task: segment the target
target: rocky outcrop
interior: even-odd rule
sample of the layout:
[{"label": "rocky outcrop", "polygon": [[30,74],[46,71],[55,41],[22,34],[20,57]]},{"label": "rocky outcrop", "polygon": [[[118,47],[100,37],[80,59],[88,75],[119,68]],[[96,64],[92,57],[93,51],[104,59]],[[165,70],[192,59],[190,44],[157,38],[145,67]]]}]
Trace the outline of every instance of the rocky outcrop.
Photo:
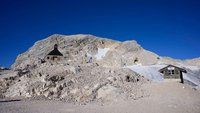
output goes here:
[{"label": "rocky outcrop", "polygon": [[[121,67],[125,65],[131,65],[136,63],[140,63],[144,65],[153,64],[155,64],[158,60],[159,56],[153,53],[143,49],[136,41],[130,41],[120,42],[101,38],[90,35],[72,35],[68,36],[60,35],[52,35],[46,39],[36,42],[29,50],[22,54],[17,57],[16,62],[11,66],[14,70],[26,68],[28,66],[32,67],[40,65],[45,56],[52,50],[55,44],[58,44],[58,48],[61,52],[65,58],[59,63],[72,65],[81,64],[93,63],[95,62],[100,64],[101,65],[106,66],[110,66]],[[137,59],[137,62],[134,60]]]},{"label": "rocky outcrop", "polygon": [[[18,56],[15,63],[12,66],[13,72],[1,77],[0,87],[2,92],[1,93],[1,97],[20,97],[31,98],[40,97],[50,99],[59,99],[64,100],[68,102],[72,102],[85,103],[92,101],[116,101],[119,99],[130,99],[128,98],[136,99],[145,95],[141,89],[142,84],[146,82],[147,80],[138,74],[128,69],[123,67],[127,65],[138,64],[140,63],[145,64],[157,63],[157,55],[143,49],[136,41],[132,41],[120,42],[107,39],[100,38],[90,35],[73,35],[69,36],[57,35],[53,35],[45,39],[37,42],[27,51]],[[55,44],[58,44],[58,49],[63,55],[61,60],[54,62],[49,62],[44,59],[47,54],[52,51]]]},{"label": "rocky outcrop", "polygon": [[107,66],[107,67],[111,66],[120,67],[137,64],[148,65],[156,64],[162,62],[166,63],[173,64],[181,63],[189,65],[195,65],[200,66],[200,62],[199,58],[190,60],[178,60],[167,57],[163,57],[159,56],[156,54],[151,52],[144,49],[135,41],[129,41],[121,42],[103,38],[98,37],[91,35],[70,35],[68,36],[55,34],[43,40],[37,42],[27,51],[23,53],[18,56],[15,62],[12,66],[12,69],[16,70],[19,69],[23,69],[27,67],[34,67],[40,65],[43,61],[45,56],[52,50],[53,50],[55,44],[58,44],[58,48],[59,50],[63,55],[63,59],[59,62],[58,63],[74,65],[78,64],[97,63],[103,66]]},{"label": "rocky outcrop", "polygon": [[[142,91],[142,85],[149,80],[147,80],[137,73],[125,67],[132,65],[149,65],[161,63],[185,63],[199,65],[196,61],[199,59],[192,61],[181,61],[158,56],[158,55],[144,49],[135,41],[129,41],[121,42],[97,37],[90,35],[75,35],[65,36],[56,34],[37,42],[25,52],[21,54],[17,57],[16,62],[12,65],[12,69],[7,73],[0,76],[0,98],[22,97],[29,98],[34,98],[39,97],[49,99],[58,99],[76,103],[86,103],[92,101],[116,101],[120,99],[137,99],[146,95],[147,95],[143,89]],[[53,50],[55,44],[58,44],[57,50],[62,53],[60,60],[53,61],[51,62],[44,59],[49,52]]]},{"label": "rocky outcrop", "polygon": [[184,63],[189,65],[193,65],[200,66],[200,58],[196,58],[188,60],[183,60]]},{"label": "rocky outcrop", "polygon": [[185,60],[174,59],[169,57],[159,57],[161,58],[159,62],[160,63],[168,64],[179,65],[185,65],[196,66],[200,67],[200,58],[197,58]]},{"label": "rocky outcrop", "polygon": [[95,64],[81,65],[77,66],[63,65],[62,64],[52,65],[48,63],[44,63],[39,66],[33,69],[26,69],[18,71],[17,75],[9,78],[5,77],[1,79],[0,85],[2,97],[23,97],[27,98],[32,97],[30,98],[40,97],[50,99],[57,99],[69,102],[80,103],[86,103],[92,101],[98,101],[102,102],[109,101],[116,101],[120,99],[135,99],[145,96],[144,92],[142,92],[141,87],[146,82],[146,79],[140,76],[132,71],[128,69],[120,68],[111,68],[99,66]]}]

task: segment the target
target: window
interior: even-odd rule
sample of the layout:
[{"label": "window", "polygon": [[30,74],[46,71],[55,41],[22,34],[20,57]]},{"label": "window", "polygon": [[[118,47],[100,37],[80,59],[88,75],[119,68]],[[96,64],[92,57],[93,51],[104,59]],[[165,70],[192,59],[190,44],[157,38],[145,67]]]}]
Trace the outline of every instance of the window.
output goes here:
[{"label": "window", "polygon": [[171,75],[171,70],[168,70],[168,74]]},{"label": "window", "polygon": [[175,70],[168,70],[168,74],[171,75],[175,74]]},{"label": "window", "polygon": [[175,71],[173,70],[171,70],[173,75],[174,73],[175,75]]}]

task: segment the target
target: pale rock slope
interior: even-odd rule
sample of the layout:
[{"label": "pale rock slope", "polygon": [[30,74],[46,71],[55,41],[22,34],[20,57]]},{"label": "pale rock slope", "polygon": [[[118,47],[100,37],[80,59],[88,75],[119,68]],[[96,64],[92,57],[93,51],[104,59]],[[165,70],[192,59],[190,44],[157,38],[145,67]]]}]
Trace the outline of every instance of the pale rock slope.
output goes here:
[{"label": "pale rock slope", "polygon": [[[164,57],[160,57],[160,56],[143,48],[134,40],[130,41],[121,42],[89,35],[85,35],[81,34],[77,35],[68,35],[70,36],[55,34],[37,42],[25,52],[19,55],[14,63],[10,72],[0,76],[0,98],[22,97],[27,98],[40,98],[64,100],[68,102],[81,103],[85,103],[93,101],[98,101],[102,102],[107,101],[114,101],[130,99],[138,99],[147,95],[147,93],[141,87],[149,80],[163,80],[162,75],[157,71],[161,68],[169,64],[179,65],[187,69],[188,73],[184,78],[194,85],[199,86],[199,59],[188,60],[182,61]],[[59,51],[63,54],[63,58],[59,61],[53,62],[44,61],[45,56],[51,51],[53,50],[55,44],[58,44]]]},{"label": "pale rock slope", "polygon": [[62,62],[64,64],[76,65],[77,64],[84,64],[88,63],[89,59],[91,58],[93,63],[94,62],[99,62],[101,65],[106,66],[111,66],[120,67],[126,65],[130,65],[135,64],[135,59],[138,58],[138,62],[139,62],[144,65],[147,65],[154,64],[158,61],[159,57],[159,56],[151,52],[144,49],[135,41],[129,41],[121,42],[103,38],[96,37],[92,35],[72,35],[68,36],[62,35],[57,35],[57,34],[49,37],[43,40],[36,42],[29,50],[24,53],[19,55],[16,60],[16,61],[12,66],[13,69],[22,69],[26,67],[28,65],[34,66],[35,65],[40,65],[41,61],[53,48],[55,43],[59,45],[59,49],[64,56],[64,58]]}]

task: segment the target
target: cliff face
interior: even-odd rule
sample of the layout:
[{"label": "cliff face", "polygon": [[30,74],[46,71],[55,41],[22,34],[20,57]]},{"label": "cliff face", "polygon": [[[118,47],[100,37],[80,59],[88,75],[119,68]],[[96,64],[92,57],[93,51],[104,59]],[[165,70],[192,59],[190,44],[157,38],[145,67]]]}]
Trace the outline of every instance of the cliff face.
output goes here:
[{"label": "cliff face", "polygon": [[58,48],[60,52],[64,55],[62,60],[58,63],[74,65],[81,64],[86,64],[89,62],[95,62],[101,65],[106,66],[114,66],[119,67],[123,66],[136,64],[140,63],[144,65],[154,64],[158,62],[159,58],[159,56],[151,52],[144,49],[135,41],[128,41],[122,42],[101,38],[90,35],[72,35],[68,36],[60,35],[53,35],[43,40],[37,42],[27,51],[18,56],[15,63],[12,66],[13,69],[22,69],[26,67],[27,65],[36,66],[41,64],[41,60],[53,49],[54,45],[54,44],[58,44]]}]

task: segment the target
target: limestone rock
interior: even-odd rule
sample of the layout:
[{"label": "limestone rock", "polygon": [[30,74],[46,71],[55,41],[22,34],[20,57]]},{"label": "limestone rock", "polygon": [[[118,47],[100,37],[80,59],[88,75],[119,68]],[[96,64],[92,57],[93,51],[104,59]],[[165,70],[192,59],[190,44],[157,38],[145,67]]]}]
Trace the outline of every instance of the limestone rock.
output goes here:
[{"label": "limestone rock", "polygon": [[[0,98],[20,97],[28,98],[43,97],[49,99],[58,99],[69,102],[78,103],[85,103],[93,101],[116,101],[119,99],[135,99],[144,96],[141,90],[142,85],[148,81],[137,73],[125,67],[131,65],[149,65],[161,62],[169,62],[176,63],[183,62],[196,65],[200,65],[195,62],[199,60],[189,61],[181,61],[165,58],[144,49],[135,41],[129,41],[121,42],[97,37],[90,35],[72,35],[68,36],[56,34],[37,42],[25,52],[21,54],[17,57],[16,62],[12,66],[12,70],[2,74],[0,77]],[[55,44],[59,44],[57,49],[63,54],[62,59],[50,62],[45,60],[46,55],[53,50]],[[53,60],[54,56],[52,56]]]},{"label": "limestone rock", "polygon": [[45,57],[53,48],[55,44],[58,44],[58,48],[61,53],[62,53],[64,57],[60,63],[67,65],[67,64],[74,65],[79,64],[77,63],[84,64],[96,62],[97,62],[102,65],[107,66],[115,66],[119,67],[125,65],[130,65],[134,64],[134,59],[138,57],[138,62],[142,63],[143,64],[152,64],[157,62],[157,57],[159,56],[155,54],[143,49],[136,41],[130,41],[120,42],[112,40],[97,37],[90,35],[72,35],[68,36],[60,35],[53,35],[43,40],[36,42],[29,50],[22,54],[17,57],[16,62],[11,66],[14,70],[27,68],[28,67],[35,67],[43,63],[42,62],[42,61]]}]

